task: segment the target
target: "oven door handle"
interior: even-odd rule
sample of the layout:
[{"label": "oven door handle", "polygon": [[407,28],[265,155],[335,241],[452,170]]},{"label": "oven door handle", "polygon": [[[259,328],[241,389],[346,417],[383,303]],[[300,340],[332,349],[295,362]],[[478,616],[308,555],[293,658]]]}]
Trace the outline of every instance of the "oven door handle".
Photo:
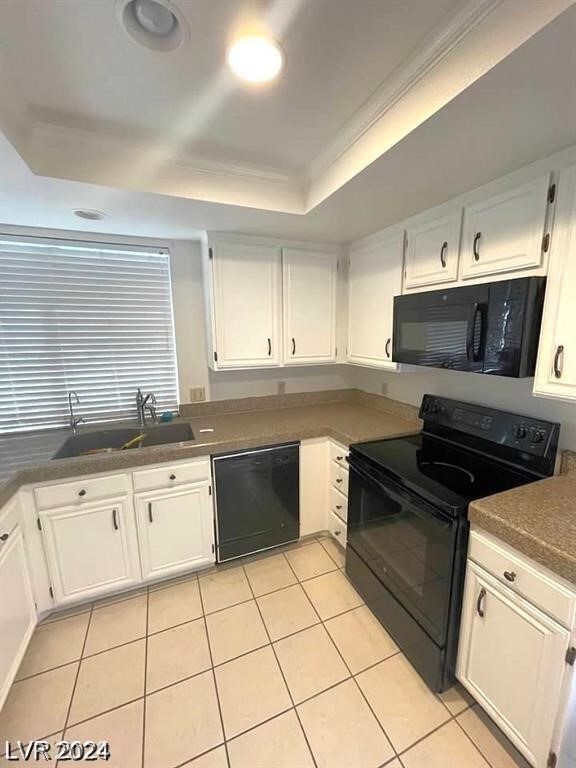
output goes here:
[{"label": "oven door handle", "polygon": [[395,485],[392,480],[389,485],[381,482],[352,460],[348,458],[349,467],[352,472],[357,474],[362,478],[370,482],[375,485],[392,498],[400,502],[409,504],[416,509],[419,508],[427,514],[432,516],[441,524],[446,527],[450,527],[453,523],[452,519],[447,517],[430,505],[417,497],[413,499],[407,498],[408,494],[404,495],[395,490]]}]

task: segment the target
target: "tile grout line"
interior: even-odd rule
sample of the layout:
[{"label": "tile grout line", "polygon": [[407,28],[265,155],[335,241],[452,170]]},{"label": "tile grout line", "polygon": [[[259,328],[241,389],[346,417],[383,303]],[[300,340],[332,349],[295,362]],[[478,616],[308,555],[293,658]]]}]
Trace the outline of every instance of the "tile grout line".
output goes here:
[{"label": "tile grout line", "polygon": [[76,674],[67,712],[66,717],[62,731],[63,736],[65,735],[68,727],[73,702],[75,697],[78,680],[79,678],[83,660],[84,652],[87,642],[91,624],[93,612],[93,603],[92,605],[89,616],[80,658],[78,665],[77,673]]},{"label": "tile grout line", "polygon": [[148,639],[149,635],[148,631],[149,623],[149,589],[146,590],[146,634],[145,643],[144,666],[143,706],[142,725],[142,745],[141,766],[144,768],[145,764],[146,724],[147,694],[147,676],[148,654]]},{"label": "tile grout line", "polygon": [[222,733],[222,737],[224,741],[224,745],[227,765],[230,768],[230,762],[227,744],[226,735],[219,692],[216,677],[210,640],[206,619],[206,615],[204,609],[204,603],[200,579],[198,579],[198,591],[202,612],[202,616],[208,649],[210,658],[212,678],[217,702]]},{"label": "tile grout line", "polygon": [[[490,768],[494,768],[492,763],[480,748],[474,741],[463,726],[460,723],[457,718],[461,714],[460,712],[456,718],[455,716],[455,721],[457,725],[465,735],[466,737],[487,763]],[[466,709],[462,712],[467,711]]]},{"label": "tile grout line", "polygon": [[[254,595],[253,589],[244,566],[244,574],[252,594],[263,626],[270,643],[271,648],[290,700],[292,704],[292,708],[298,721],[302,733],[310,753],[315,768],[318,768],[315,756],[309,742],[308,737],[302,723],[291,692],[284,674],[273,643],[258,603]],[[296,576],[287,557],[282,553],[290,568]]]}]

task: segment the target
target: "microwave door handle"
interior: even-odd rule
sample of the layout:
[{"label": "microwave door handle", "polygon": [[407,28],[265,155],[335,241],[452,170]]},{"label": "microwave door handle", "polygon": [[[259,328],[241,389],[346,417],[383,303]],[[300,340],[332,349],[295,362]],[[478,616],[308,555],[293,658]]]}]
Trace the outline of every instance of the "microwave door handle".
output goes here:
[{"label": "microwave door handle", "polygon": [[473,303],[468,324],[466,344],[466,354],[468,362],[475,362],[477,359],[474,350],[474,334],[477,315],[480,309],[480,306],[478,302]]}]

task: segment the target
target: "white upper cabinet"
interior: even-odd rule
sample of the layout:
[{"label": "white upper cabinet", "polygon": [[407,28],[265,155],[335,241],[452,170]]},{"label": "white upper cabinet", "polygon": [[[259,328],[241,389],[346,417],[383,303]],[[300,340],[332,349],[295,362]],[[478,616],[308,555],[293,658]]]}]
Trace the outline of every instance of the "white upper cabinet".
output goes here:
[{"label": "white upper cabinet", "polygon": [[481,200],[465,207],[461,255],[461,277],[467,279],[493,274],[539,268],[543,265],[544,250],[543,245],[550,175],[548,174],[528,183]]},{"label": "white upper cabinet", "polygon": [[222,241],[214,244],[212,248],[213,321],[215,334],[214,355],[217,368],[269,367],[279,365],[281,360],[280,329],[281,248],[273,246]]},{"label": "white upper cabinet", "polygon": [[409,289],[456,281],[458,274],[458,260],[462,212],[460,206],[444,215],[429,217],[424,221],[407,226],[406,235],[405,270],[404,288]]},{"label": "white upper cabinet", "polygon": [[561,172],[558,187],[557,207],[551,244],[547,285],[536,371],[534,393],[569,400],[576,399],[576,165]]},{"label": "white upper cabinet", "polygon": [[336,361],[336,305],[338,257],[335,253],[294,249],[283,249],[284,338],[284,360],[287,365],[329,363]]},{"label": "white upper cabinet", "polygon": [[143,577],[147,580],[191,570],[214,562],[214,546],[213,512],[208,482],[204,482],[175,489],[155,491],[135,496],[136,509]]},{"label": "white upper cabinet", "polygon": [[401,291],[403,240],[403,232],[397,231],[393,234],[384,234],[379,242],[352,248],[350,254],[349,279],[349,289],[348,344],[347,357],[349,362],[369,366],[395,369],[396,365],[392,363],[393,300]]}]

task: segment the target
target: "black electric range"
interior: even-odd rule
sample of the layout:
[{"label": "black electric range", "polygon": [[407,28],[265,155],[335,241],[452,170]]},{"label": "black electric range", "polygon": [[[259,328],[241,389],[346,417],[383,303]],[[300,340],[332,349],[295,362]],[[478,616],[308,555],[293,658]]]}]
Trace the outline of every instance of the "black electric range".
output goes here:
[{"label": "black electric range", "polygon": [[468,535],[467,509],[470,502],[553,474],[560,425],[476,405],[425,395],[420,410],[424,428],[419,435],[352,445],[348,459],[350,468],[346,570],[350,579],[432,690],[441,691],[453,684],[456,658]]}]

